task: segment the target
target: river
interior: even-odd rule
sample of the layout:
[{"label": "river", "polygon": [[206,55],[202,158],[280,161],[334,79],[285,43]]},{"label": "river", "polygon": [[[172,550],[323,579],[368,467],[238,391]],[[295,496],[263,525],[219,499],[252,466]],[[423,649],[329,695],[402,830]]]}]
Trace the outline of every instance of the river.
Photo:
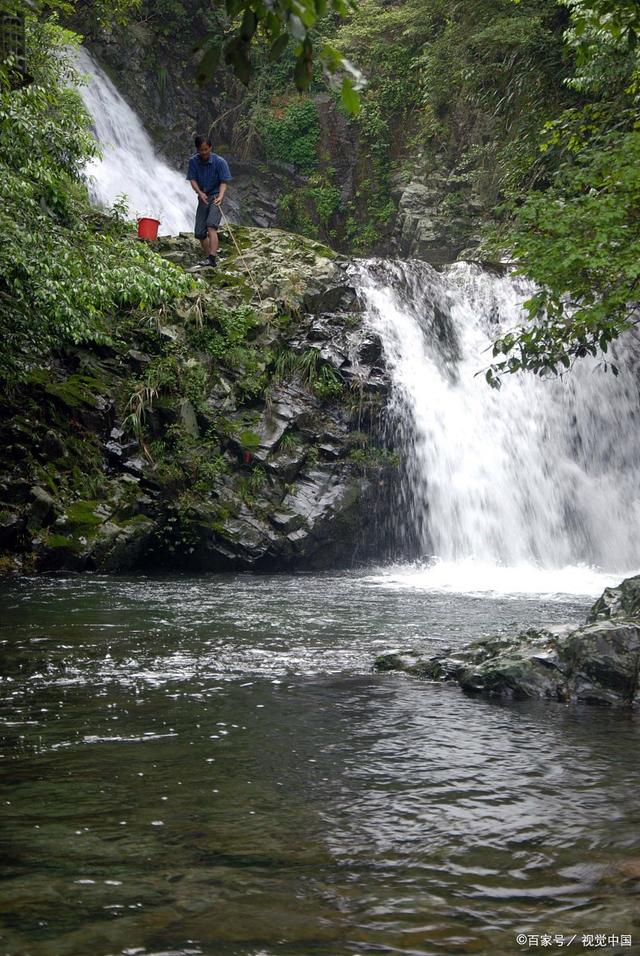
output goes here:
[{"label": "river", "polygon": [[[397,646],[437,651],[481,635],[548,621],[580,621],[591,599],[585,595],[462,594],[422,587],[420,574],[376,569],[342,574],[136,578],[81,577],[22,579],[3,585],[4,690],[1,714],[6,743],[2,763],[3,956],[355,956],[361,954],[527,953],[516,936],[599,934],[638,937],[639,715],[553,704],[491,702],[469,698],[455,687],[372,673],[374,654]],[[606,952],[639,952],[633,944]]]}]

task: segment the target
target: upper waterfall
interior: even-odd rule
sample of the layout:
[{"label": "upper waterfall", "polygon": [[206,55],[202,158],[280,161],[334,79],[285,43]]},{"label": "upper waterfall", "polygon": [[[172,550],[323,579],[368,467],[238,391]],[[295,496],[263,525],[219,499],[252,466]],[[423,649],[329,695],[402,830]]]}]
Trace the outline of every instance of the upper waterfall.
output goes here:
[{"label": "upper waterfall", "polygon": [[360,271],[359,282],[371,325],[380,334],[395,384],[393,403],[406,459],[407,483],[403,513],[425,557],[448,563],[475,562],[476,567],[558,569],[581,565],[619,573],[640,567],[640,500],[637,478],[640,462],[640,431],[638,427],[638,381],[633,369],[637,342],[631,338],[620,346],[628,353],[627,369],[615,377],[595,368],[596,362],[584,360],[561,379],[541,380],[530,375],[507,377],[500,392],[489,388],[479,371],[490,362],[490,345],[500,331],[522,323],[521,303],[530,291],[522,281],[489,275],[478,267],[460,262],[440,274],[423,262],[367,263]]},{"label": "upper waterfall", "polygon": [[86,50],[82,48],[78,53],[77,62],[79,70],[86,75],[87,83],[79,88],[82,99],[93,120],[94,131],[102,152],[102,157],[94,160],[87,166],[90,194],[95,203],[110,207],[119,195],[127,195],[131,217],[149,216],[161,220],[160,234],[174,234],[192,229],[196,203],[194,194],[184,175],[174,170],[158,155],[155,147],[136,114],[121,96],[111,81]]}]

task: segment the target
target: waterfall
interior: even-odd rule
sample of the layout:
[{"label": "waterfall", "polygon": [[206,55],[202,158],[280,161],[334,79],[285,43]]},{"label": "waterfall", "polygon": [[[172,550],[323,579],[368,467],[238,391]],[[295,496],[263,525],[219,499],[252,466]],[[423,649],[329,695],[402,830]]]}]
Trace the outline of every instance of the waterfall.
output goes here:
[{"label": "waterfall", "polygon": [[[600,371],[595,360],[583,360],[562,379],[542,380],[529,375],[506,377],[500,393],[489,388],[480,372],[490,361],[489,346],[501,331],[521,324],[521,304],[531,291],[521,280],[490,275],[478,267],[460,262],[439,273],[424,262],[368,262],[356,268],[370,326],[380,335],[393,381],[392,410],[404,459],[405,478],[401,516],[408,537],[425,560],[414,572],[399,571],[395,579],[405,587],[409,577],[418,586],[450,587],[455,589],[594,593],[640,567],[640,444],[638,378],[640,347],[632,334],[617,346],[625,360],[618,378]],[[196,199],[184,177],[164,163],[136,115],[86,51],[80,50],[77,64],[89,81],[80,90],[104,156],[89,163],[90,191],[94,202],[107,206],[126,193],[131,216],[149,215],[162,220],[161,234],[192,230]]]},{"label": "waterfall", "polygon": [[425,583],[472,582],[471,589],[491,590],[499,579],[505,590],[564,590],[594,594],[604,582],[613,582],[640,566],[640,446],[638,378],[639,342],[630,335],[619,346],[625,353],[624,367],[618,378],[597,368],[596,360],[583,360],[563,378],[542,380],[531,375],[507,376],[500,392],[489,387],[480,371],[491,362],[489,346],[499,333],[522,322],[521,302],[532,292],[522,280],[491,275],[474,265],[459,262],[440,274],[424,262],[371,262],[360,266],[358,280],[371,327],[380,335],[393,381],[392,411],[398,426],[406,473],[402,518],[427,563]]},{"label": "waterfall", "polygon": [[102,152],[102,158],[96,158],[88,164],[87,171],[91,198],[97,204],[107,207],[111,206],[117,197],[126,194],[131,217],[148,216],[161,220],[160,234],[171,234],[192,230],[195,214],[196,198],[183,173],[172,170],[160,156],[135,113],[120,95],[111,81],[85,50],[81,49],[78,54],[77,63],[79,70],[87,77],[87,84],[80,87],[80,94],[93,120],[94,131]]}]

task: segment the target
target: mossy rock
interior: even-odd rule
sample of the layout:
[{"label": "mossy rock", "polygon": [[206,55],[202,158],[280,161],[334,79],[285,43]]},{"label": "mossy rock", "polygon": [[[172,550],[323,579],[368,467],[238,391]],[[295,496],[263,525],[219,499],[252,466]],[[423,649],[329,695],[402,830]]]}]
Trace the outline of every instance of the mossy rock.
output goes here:
[{"label": "mossy rock", "polygon": [[81,500],[73,503],[65,509],[65,526],[80,534],[94,531],[105,521],[104,516],[100,516],[95,513],[95,509],[99,506],[99,502],[94,500]]},{"label": "mossy rock", "polygon": [[45,393],[56,399],[71,411],[86,407],[94,409],[99,405],[99,395],[106,390],[106,383],[92,376],[81,374],[74,374],[61,381],[55,381],[48,377],[48,373],[44,371],[32,373],[29,380],[33,384],[39,385]]}]

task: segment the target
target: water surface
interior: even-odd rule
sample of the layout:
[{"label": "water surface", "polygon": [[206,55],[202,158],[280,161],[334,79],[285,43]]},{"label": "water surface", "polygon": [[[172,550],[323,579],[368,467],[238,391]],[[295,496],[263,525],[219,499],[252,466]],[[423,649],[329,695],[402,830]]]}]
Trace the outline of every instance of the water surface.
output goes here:
[{"label": "water surface", "polygon": [[[433,650],[537,622],[582,620],[589,597],[465,595],[403,587],[397,575],[368,574],[130,579],[86,578],[23,580],[5,586],[2,621],[4,692],[0,715],[5,735],[0,796],[4,812],[1,953],[7,956],[148,956],[161,954],[223,956],[349,956],[359,954],[519,953],[516,934],[639,934],[637,899],[640,875],[638,720],[635,715],[560,705],[490,703],[466,697],[456,688],[370,672],[374,655],[393,646]],[[639,952],[633,947],[607,947],[608,952]]]}]

